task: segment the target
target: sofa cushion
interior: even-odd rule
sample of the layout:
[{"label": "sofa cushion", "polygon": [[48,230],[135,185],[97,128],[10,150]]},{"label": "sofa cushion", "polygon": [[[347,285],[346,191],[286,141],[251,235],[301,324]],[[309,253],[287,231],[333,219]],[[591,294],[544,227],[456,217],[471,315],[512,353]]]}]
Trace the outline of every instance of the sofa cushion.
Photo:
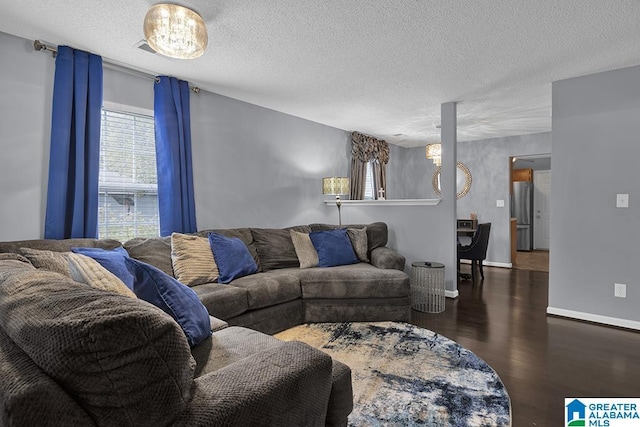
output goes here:
[{"label": "sofa cushion", "polygon": [[90,286],[97,289],[100,289],[130,297],[135,298],[135,294],[116,276],[110,272],[93,259],[84,255],[70,252],[55,252],[47,250],[39,250],[28,248],[21,248],[23,254],[36,268],[55,272],[66,276],[76,281]]},{"label": "sofa cushion", "polygon": [[175,319],[185,333],[190,346],[195,346],[211,335],[211,326],[209,314],[196,295],[191,289],[152,265],[128,257],[125,261],[129,269],[134,276],[134,290],[137,296],[161,309]]},{"label": "sofa cushion", "polygon": [[368,241],[366,232],[367,228],[365,227],[360,229],[356,228],[347,228],[347,234],[352,244],[355,253],[359,261],[366,262],[370,261],[368,254]]},{"label": "sofa cushion", "polygon": [[56,252],[70,252],[72,247],[90,247],[108,249],[113,249],[122,245],[118,240],[108,239],[73,238],[75,239],[40,239],[4,242],[0,242],[0,253],[21,253],[19,249],[24,247],[29,248],[43,250],[48,250]]},{"label": "sofa cushion", "polygon": [[291,239],[301,268],[306,268],[317,267],[319,262],[318,254],[312,243],[308,233],[304,233],[293,230],[290,230]]},{"label": "sofa cushion", "polygon": [[188,343],[178,325],[162,311],[143,301],[103,292],[75,282],[57,273],[25,267],[13,267],[9,270],[0,265],[0,270],[10,274],[0,274],[0,325],[13,342],[41,369],[65,390],[87,412],[94,423],[116,425],[166,425],[186,409],[189,400],[195,364],[190,354]]},{"label": "sofa cushion", "polygon": [[300,278],[303,298],[322,298],[327,299],[338,298],[349,298],[353,299],[364,298],[375,298],[382,299],[408,296],[410,292],[408,275],[402,271],[394,270],[379,269],[369,264],[363,263],[329,268],[317,268],[298,270],[297,275]]},{"label": "sofa cushion", "polygon": [[171,257],[171,236],[160,238],[135,238],[128,241],[123,244],[130,257],[154,266],[158,268],[170,276],[174,276]]},{"label": "sofa cushion", "polygon": [[274,271],[260,273],[253,275],[240,278],[233,281],[230,285],[241,288],[247,289],[248,303],[248,309],[256,309],[271,306],[296,299],[302,297],[299,277],[282,270],[272,270]]},{"label": "sofa cushion", "polygon": [[73,247],[71,250],[75,253],[86,255],[94,259],[109,271],[115,275],[127,285],[131,289],[133,289],[133,277],[127,268],[124,259],[130,256],[123,247],[118,247],[111,250],[107,250],[100,248],[93,248]]},{"label": "sofa cushion", "polygon": [[210,314],[220,319],[226,320],[244,313],[248,310],[248,293],[246,289],[236,287],[217,283],[207,283],[191,287]]},{"label": "sofa cushion", "polygon": [[245,244],[238,238],[228,238],[217,233],[213,232],[209,234],[209,243],[219,271],[218,282],[227,284],[237,278],[256,273],[258,271],[258,267],[254,260],[251,256]]},{"label": "sofa cushion", "polygon": [[308,226],[295,226],[282,229],[251,228],[251,230],[259,257],[262,271],[266,271],[283,268],[298,267],[300,266],[298,258],[291,237],[290,230],[306,233],[311,231]]},{"label": "sofa cushion", "polygon": [[318,264],[319,267],[330,267],[334,266],[354,264],[358,262],[350,240],[345,229],[336,229],[310,233],[310,238],[318,254],[319,263]]},{"label": "sofa cushion", "polygon": [[207,238],[194,235],[188,235],[174,232],[171,236],[171,255],[174,274],[175,278],[185,285],[191,286],[204,283],[214,282],[218,280],[219,272],[209,242]]},{"label": "sofa cushion", "polygon": [[210,372],[216,371],[258,353],[283,346],[284,342],[266,334],[248,328],[231,326],[213,334],[210,342],[208,341],[191,349],[192,354],[197,364],[195,376],[197,378]]}]

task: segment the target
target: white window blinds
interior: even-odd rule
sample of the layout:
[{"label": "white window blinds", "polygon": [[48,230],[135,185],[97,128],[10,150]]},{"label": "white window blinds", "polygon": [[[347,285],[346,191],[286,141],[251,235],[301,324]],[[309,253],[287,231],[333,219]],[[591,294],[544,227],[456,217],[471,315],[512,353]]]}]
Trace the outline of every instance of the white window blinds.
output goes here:
[{"label": "white window blinds", "polygon": [[101,127],[99,189],[99,238],[112,238],[124,242],[134,237],[150,237],[159,235],[159,222],[157,192],[157,173],[155,151],[154,118],[148,115],[103,109]]},{"label": "white window blinds", "polygon": [[364,196],[364,200],[371,200],[375,199],[374,194],[373,172],[373,168],[371,162],[367,162],[366,169],[366,176]]}]

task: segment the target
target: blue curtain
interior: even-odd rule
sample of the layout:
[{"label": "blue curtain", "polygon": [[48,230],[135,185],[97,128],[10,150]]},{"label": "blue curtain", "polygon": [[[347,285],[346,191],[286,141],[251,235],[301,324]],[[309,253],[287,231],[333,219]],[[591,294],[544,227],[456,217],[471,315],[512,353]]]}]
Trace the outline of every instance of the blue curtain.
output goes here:
[{"label": "blue curtain", "polygon": [[190,118],[190,95],[188,82],[165,76],[159,76],[154,87],[154,111],[156,146],[156,153],[158,180],[158,196],[161,236],[167,236],[174,232],[188,233],[197,231],[196,222],[192,164]]},{"label": "blue curtain", "polygon": [[59,45],[56,59],[53,98],[48,187],[45,226],[45,239],[55,239],[84,237],[97,238],[99,151],[103,80],[102,57]]}]

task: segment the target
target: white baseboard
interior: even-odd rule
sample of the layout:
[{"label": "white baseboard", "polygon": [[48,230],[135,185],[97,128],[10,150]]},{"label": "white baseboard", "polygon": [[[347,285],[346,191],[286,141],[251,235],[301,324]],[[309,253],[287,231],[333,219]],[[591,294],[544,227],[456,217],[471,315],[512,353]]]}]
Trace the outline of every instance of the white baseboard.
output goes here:
[{"label": "white baseboard", "polygon": [[450,298],[454,298],[454,299],[458,297],[459,295],[459,293],[457,289],[455,291],[445,290],[445,297]]},{"label": "white baseboard", "polygon": [[631,320],[611,317],[576,311],[557,308],[549,306],[547,309],[547,314],[570,318],[603,324],[613,326],[637,330],[640,330],[640,322]]},{"label": "white baseboard", "polygon": [[[512,268],[512,263],[507,263],[488,261],[483,261],[483,266],[497,267],[504,268]],[[461,260],[461,264],[471,264],[471,260]]]}]

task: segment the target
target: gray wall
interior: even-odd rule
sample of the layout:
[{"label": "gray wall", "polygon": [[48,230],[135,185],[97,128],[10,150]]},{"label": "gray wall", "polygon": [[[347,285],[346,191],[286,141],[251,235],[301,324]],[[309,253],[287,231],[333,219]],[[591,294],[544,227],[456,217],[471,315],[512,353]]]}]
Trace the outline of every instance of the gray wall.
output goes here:
[{"label": "gray wall", "polygon": [[336,207],[331,209],[323,203],[321,179],[327,176],[349,176],[350,140],[347,132],[212,93],[203,91],[191,97],[194,182],[198,228],[255,226],[266,227],[281,227],[310,222],[338,222]]},{"label": "gray wall", "polygon": [[[638,185],[638,168],[640,124],[640,67],[632,67],[553,83],[553,165],[551,207],[551,244],[549,308],[564,310],[578,317],[615,324],[618,320],[637,322],[633,325],[640,329],[640,287],[638,283],[638,243],[640,239],[640,193]],[[614,298],[614,282],[627,284],[627,299]],[[615,207],[617,193],[629,193],[629,208],[624,209]]]},{"label": "gray wall", "polygon": [[36,53],[30,41],[0,33],[0,85],[3,89],[0,98],[0,193],[2,199],[0,206],[0,240],[10,240],[42,237],[44,230],[44,218],[48,172],[49,146],[54,62],[49,55]]},{"label": "gray wall", "polygon": [[426,158],[425,153],[425,147],[404,148],[402,147],[391,145],[390,155],[393,162],[387,169],[387,186],[392,199],[422,199],[437,198],[432,189],[432,176],[435,166],[432,160]]},{"label": "gray wall", "polygon": [[[551,132],[475,141],[458,142],[458,159],[468,167],[472,176],[472,186],[470,192],[464,197],[458,200],[457,209],[459,218],[468,218],[471,211],[477,213],[479,222],[491,222],[492,226],[487,256],[487,261],[502,264],[511,264],[510,245],[510,232],[509,157],[516,156],[546,154],[551,153]],[[496,206],[496,200],[504,200],[505,205],[502,209]],[[554,170],[562,170],[557,168],[554,162]],[[552,214],[551,221],[556,221]]]}]

